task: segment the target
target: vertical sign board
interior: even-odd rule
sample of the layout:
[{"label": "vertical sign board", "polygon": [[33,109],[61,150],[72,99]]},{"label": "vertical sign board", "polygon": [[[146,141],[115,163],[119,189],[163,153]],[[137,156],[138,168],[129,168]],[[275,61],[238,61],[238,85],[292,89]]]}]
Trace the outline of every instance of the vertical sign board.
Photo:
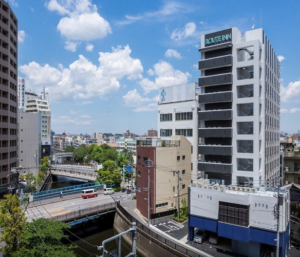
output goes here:
[{"label": "vertical sign board", "polygon": [[206,47],[210,46],[224,43],[233,41],[232,40],[232,29],[228,29],[224,30],[208,34],[205,35],[205,47]]},{"label": "vertical sign board", "polygon": [[178,85],[166,87],[163,87],[159,89],[159,104],[177,102],[184,101],[195,100],[195,89],[196,91],[195,83],[190,83],[188,84]]}]

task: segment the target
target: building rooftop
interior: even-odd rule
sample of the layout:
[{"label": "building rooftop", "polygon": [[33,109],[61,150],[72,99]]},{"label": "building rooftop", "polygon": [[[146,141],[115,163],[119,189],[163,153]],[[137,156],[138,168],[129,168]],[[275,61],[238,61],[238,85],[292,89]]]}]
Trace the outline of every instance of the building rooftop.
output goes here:
[{"label": "building rooftop", "polygon": [[141,139],[137,140],[137,147],[179,147],[180,145],[180,140],[163,140],[160,138],[150,138],[152,139],[146,138],[148,139]]}]

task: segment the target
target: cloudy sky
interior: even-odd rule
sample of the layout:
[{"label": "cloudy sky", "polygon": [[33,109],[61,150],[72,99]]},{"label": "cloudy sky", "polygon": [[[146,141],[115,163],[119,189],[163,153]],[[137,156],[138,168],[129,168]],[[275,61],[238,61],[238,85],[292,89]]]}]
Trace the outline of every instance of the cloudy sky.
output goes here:
[{"label": "cloudy sky", "polygon": [[199,75],[196,65],[200,57],[198,50],[201,34],[237,26],[241,31],[250,30],[254,19],[256,27],[263,27],[281,61],[282,88],[281,92],[281,130],[289,132],[300,130],[300,53],[299,49],[300,35],[298,25],[300,21],[300,0],[283,1],[277,0],[228,1],[218,0],[214,1],[204,0],[177,1],[101,0],[9,0],[19,21],[19,76],[26,78],[26,88],[40,92],[44,86],[49,93],[52,112],[52,129],[57,133],[124,132],[128,127],[133,133],[144,134],[148,129],[157,127],[157,103],[158,87],[165,86],[179,84],[190,82],[197,82]]}]

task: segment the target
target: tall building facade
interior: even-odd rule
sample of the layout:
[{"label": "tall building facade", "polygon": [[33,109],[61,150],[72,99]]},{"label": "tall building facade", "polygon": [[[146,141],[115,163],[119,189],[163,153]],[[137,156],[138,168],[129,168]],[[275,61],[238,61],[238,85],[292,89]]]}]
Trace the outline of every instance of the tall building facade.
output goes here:
[{"label": "tall building facade", "polygon": [[158,136],[163,139],[168,140],[173,135],[182,135],[186,137],[191,144],[191,162],[192,178],[193,180],[197,179],[198,175],[197,163],[198,163],[197,149],[198,145],[198,112],[199,104],[197,99],[198,97],[198,89],[196,83],[189,83],[191,84],[178,85],[161,88],[159,91],[158,114]]},{"label": "tall building facade", "polygon": [[275,186],[279,175],[279,152],[280,146],[279,142],[280,76],[280,64],[274,51],[267,37],[262,29],[253,30],[242,33],[236,28],[233,28],[201,36],[201,59],[199,63],[199,69],[201,73],[199,80],[201,91],[199,98],[200,109],[199,114],[199,144],[198,153],[202,156],[197,167],[204,177],[220,183],[247,186]]},{"label": "tall building facade", "polygon": [[37,112],[42,114],[41,133],[41,140],[47,145],[51,143],[51,111],[49,103],[47,94],[44,90],[40,96],[39,97],[35,96],[35,93],[31,92],[26,92],[26,97],[25,112]]},{"label": "tall building facade", "polygon": [[18,22],[16,17],[10,7],[9,4],[2,0],[0,0],[0,14],[1,18],[0,27],[1,34],[0,35],[0,59],[1,57],[0,66],[0,91],[1,95],[0,100],[0,141],[1,145],[0,164],[0,194],[7,191],[8,185],[12,179],[11,168],[17,166],[17,111],[18,107],[17,94],[18,55]]},{"label": "tall building facade", "polygon": [[25,79],[23,78],[19,78],[18,81],[18,105],[19,111],[23,111],[25,107]]}]

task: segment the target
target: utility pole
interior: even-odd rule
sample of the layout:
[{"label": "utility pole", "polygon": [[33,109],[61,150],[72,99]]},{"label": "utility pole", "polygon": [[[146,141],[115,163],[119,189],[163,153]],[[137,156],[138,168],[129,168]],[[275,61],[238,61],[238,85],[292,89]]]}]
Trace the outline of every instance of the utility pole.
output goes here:
[{"label": "utility pole", "polygon": [[146,162],[145,160],[144,167],[147,167],[148,169],[148,185],[147,189],[148,193],[148,228],[150,225],[150,168],[155,166],[154,165],[154,164],[152,160],[148,159]]},{"label": "utility pole", "polygon": [[278,175],[277,184],[277,208],[276,212],[277,224],[277,229],[276,246],[276,257],[279,257],[279,224],[280,218],[279,220],[280,214],[280,198],[279,194],[280,188],[279,177]]},{"label": "utility pole", "polygon": [[180,210],[180,181],[181,179],[179,175],[180,175],[180,171],[178,170],[173,172],[176,172],[178,180],[177,193],[178,200],[177,205],[177,216],[179,222],[180,214],[179,216]]}]

